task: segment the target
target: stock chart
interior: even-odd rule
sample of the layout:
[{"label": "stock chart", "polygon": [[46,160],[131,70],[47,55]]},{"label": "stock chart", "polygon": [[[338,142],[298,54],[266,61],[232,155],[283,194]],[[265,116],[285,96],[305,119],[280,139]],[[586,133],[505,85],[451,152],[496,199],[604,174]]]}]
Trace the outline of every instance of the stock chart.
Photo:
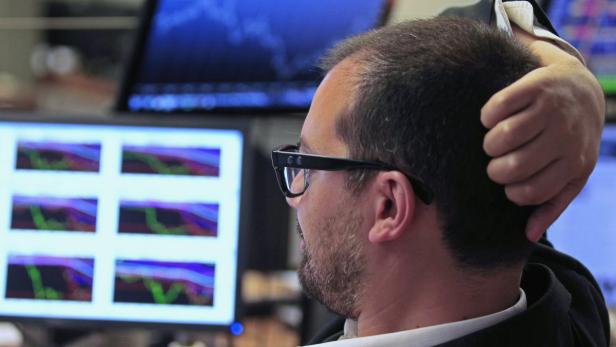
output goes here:
[{"label": "stock chart", "polygon": [[97,210],[98,203],[96,199],[68,198],[61,198],[42,196],[14,196],[11,218],[11,229],[46,231],[89,232],[96,232]]},{"label": "stock chart", "polygon": [[290,2],[281,0],[160,0],[154,14],[128,107],[134,111],[149,109],[163,111],[245,107],[263,108],[290,107],[308,107],[321,73],[316,66],[321,55],[336,42],[353,35],[367,31],[378,24],[384,5],[384,0],[295,0]]},{"label": "stock chart", "polygon": [[31,170],[60,171],[91,172],[98,172],[100,167],[100,158],[101,146],[98,144],[80,144],[70,143],[48,142],[18,141],[17,152],[16,169]]},{"label": "stock chart", "polygon": [[92,295],[94,260],[85,258],[59,257],[50,256],[8,255],[8,271],[6,285],[6,298],[21,299],[81,301],[92,301]]},{"label": "stock chart", "polygon": [[214,302],[214,286],[215,266],[211,264],[184,262],[171,262],[121,259],[116,261],[114,296],[114,302],[153,304],[162,305],[186,305],[211,306]]},{"label": "stock chart", "polygon": [[173,203],[154,201],[122,201],[120,204],[120,213],[118,229],[120,233],[151,234],[158,235],[205,236],[216,237],[218,234],[218,212],[219,208],[218,204],[184,203]]},{"label": "stock chart", "polygon": [[220,149],[212,148],[179,148],[155,146],[124,146],[122,156],[122,173],[173,175],[202,176],[210,176],[215,177],[219,176],[220,170]]}]

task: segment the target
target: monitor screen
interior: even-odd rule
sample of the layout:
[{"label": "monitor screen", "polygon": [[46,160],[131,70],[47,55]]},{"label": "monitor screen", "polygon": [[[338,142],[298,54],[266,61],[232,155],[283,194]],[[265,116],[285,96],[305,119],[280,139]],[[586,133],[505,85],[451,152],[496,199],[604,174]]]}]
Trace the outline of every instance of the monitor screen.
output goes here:
[{"label": "monitor screen", "polygon": [[554,26],[562,37],[576,47],[586,59],[587,65],[598,78],[606,93],[616,95],[616,1],[608,0],[551,0],[548,15]]},{"label": "monitor screen", "polygon": [[605,127],[599,160],[587,184],[578,196],[549,230],[548,239],[553,242],[556,248],[577,258],[593,273],[600,285],[608,305],[616,308],[616,216],[614,212],[616,204],[616,123]]},{"label": "monitor screen", "polygon": [[244,131],[237,127],[221,128],[95,123],[19,121],[0,118],[0,302],[0,316],[14,318],[142,323],[221,327],[230,326],[236,319],[238,260],[244,145]]},{"label": "monitor screen", "polygon": [[373,28],[382,20],[386,0],[258,0],[160,0],[148,2],[144,22],[144,31],[138,42],[132,65],[128,72],[118,107],[120,111],[193,112],[212,110],[303,110],[308,108],[322,73],[316,68],[318,58],[337,41]]}]

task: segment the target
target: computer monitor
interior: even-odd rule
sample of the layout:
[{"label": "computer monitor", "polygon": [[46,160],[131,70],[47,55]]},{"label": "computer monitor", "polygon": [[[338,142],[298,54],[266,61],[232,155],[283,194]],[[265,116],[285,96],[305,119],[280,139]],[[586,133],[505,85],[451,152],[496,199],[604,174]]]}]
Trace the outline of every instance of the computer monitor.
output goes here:
[{"label": "computer monitor", "polygon": [[389,0],[295,0],[291,1],[267,0],[146,0],[142,26],[118,101],[116,109],[122,112],[151,112],[264,111],[303,111],[308,108],[321,76],[317,66],[318,58],[337,41],[369,30],[381,23],[388,7]]},{"label": "computer monitor", "polygon": [[548,238],[555,246],[559,250],[572,255],[581,261],[595,276],[601,287],[607,303],[611,307],[616,308],[616,216],[614,212],[616,207],[616,124],[607,124],[604,131],[599,159],[591,176],[583,190],[548,231]]},{"label": "computer monitor", "polygon": [[583,55],[590,70],[596,75],[604,90],[607,94],[616,96],[616,2],[609,0],[550,0],[548,6],[548,16],[562,38],[574,45]]},{"label": "computer monitor", "polygon": [[173,119],[166,121],[146,118],[103,120],[22,116],[0,116],[0,263],[0,316],[11,319],[44,320],[51,322],[90,323],[99,322],[210,328],[231,327],[238,318],[238,278],[241,262],[240,241],[246,207],[246,187],[243,181],[247,171],[246,152],[246,128],[239,123]]}]

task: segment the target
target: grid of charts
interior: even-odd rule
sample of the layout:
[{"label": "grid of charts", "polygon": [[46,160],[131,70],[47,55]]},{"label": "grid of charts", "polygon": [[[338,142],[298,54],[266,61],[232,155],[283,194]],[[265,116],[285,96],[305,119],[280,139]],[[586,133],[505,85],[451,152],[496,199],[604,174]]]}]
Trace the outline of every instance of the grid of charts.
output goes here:
[{"label": "grid of charts", "polygon": [[204,318],[210,323],[226,324],[234,313],[234,304],[243,134],[236,130],[176,128],[170,129],[127,126],[51,124],[20,124],[0,123],[0,146],[5,149],[0,156],[0,222],[0,300],[5,314],[24,315],[35,312],[54,317],[56,304],[62,302],[64,318],[84,316],[102,320],[120,320],[163,321],[181,316],[185,323],[202,323]]}]

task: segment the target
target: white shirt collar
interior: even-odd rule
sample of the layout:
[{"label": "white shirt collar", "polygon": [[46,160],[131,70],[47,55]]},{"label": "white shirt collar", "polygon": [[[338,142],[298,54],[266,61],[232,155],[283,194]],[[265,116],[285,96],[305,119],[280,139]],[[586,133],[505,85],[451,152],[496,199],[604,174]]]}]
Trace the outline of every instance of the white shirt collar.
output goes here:
[{"label": "white shirt collar", "polygon": [[425,347],[432,346],[447,342],[486,328],[497,324],[526,310],[527,304],[526,296],[524,291],[520,288],[520,296],[517,302],[512,306],[502,311],[487,315],[467,320],[449,323],[392,333],[363,337],[357,337],[357,322],[350,319],[346,320],[344,328],[344,335],[337,341],[314,345],[310,346],[317,347],[406,347]]}]

